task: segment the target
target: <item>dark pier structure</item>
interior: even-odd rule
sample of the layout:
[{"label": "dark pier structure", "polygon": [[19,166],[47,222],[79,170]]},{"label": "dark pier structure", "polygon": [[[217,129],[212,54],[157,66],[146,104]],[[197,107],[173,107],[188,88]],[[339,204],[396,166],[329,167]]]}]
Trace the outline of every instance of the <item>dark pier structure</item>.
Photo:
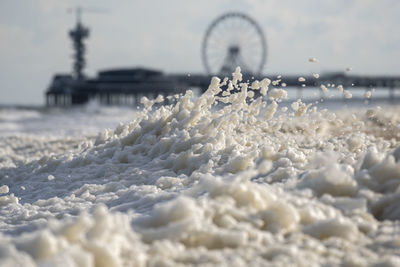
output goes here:
[{"label": "dark pier structure", "polygon": [[[236,67],[241,65],[244,81],[260,80],[267,76],[261,75],[267,57],[266,40],[260,26],[251,18],[242,13],[228,13],[214,20],[206,32],[202,46],[202,58],[207,74],[165,74],[161,71],[143,68],[126,68],[105,70],[98,73],[97,77],[91,78],[85,76],[83,71],[85,66],[85,48],[84,39],[89,37],[89,29],[82,24],[81,19],[82,8],[76,8],[77,21],[75,28],[70,31],[69,35],[73,42],[74,54],[73,74],[56,74],[46,92],[46,106],[67,106],[84,104],[92,100],[108,105],[137,105],[140,97],[145,96],[149,98],[154,98],[160,94],[165,96],[182,93],[190,88],[197,88],[203,91],[207,89],[212,76],[229,77]],[[280,83],[276,87],[286,84],[287,87],[297,89],[300,96],[303,87],[318,87],[323,84],[343,85],[344,88],[367,90],[371,88],[389,88],[389,98],[394,99],[394,91],[400,88],[400,76],[368,76],[348,75],[342,72],[321,75],[318,79],[310,75],[282,76]],[[241,30],[247,32],[251,32],[254,39],[246,42],[232,41],[232,38],[224,38],[223,34],[236,34],[239,41],[242,33],[236,28],[228,29],[233,26],[232,20],[239,20],[243,26]],[[224,55],[219,62],[215,58],[215,54]],[[298,81],[300,76],[305,78],[305,81]],[[218,46],[214,46],[217,40],[219,42]],[[276,77],[276,75],[268,76],[266,77]]]},{"label": "dark pier structure", "polygon": [[79,80],[70,75],[55,75],[52,82],[46,94],[46,102],[47,106],[67,106],[80,104],[84,104],[95,99],[103,104],[110,105],[118,105],[122,104],[129,105],[135,105],[140,97],[145,96],[149,98],[154,98],[160,94],[165,96],[182,92],[183,88],[188,88],[178,81],[179,79],[164,75],[161,71],[139,68],[132,69],[116,69],[99,72],[98,77],[94,78]]}]

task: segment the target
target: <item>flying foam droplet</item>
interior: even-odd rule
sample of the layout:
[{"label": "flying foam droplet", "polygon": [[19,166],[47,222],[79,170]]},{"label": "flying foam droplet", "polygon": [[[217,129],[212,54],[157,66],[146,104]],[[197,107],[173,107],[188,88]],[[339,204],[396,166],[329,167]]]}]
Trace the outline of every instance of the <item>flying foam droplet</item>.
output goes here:
[{"label": "flying foam droplet", "polygon": [[9,191],[9,187],[6,185],[4,185],[0,187],[0,194],[7,194]]},{"label": "flying foam droplet", "polygon": [[232,82],[234,86],[237,86],[237,82],[240,81],[238,82],[242,81],[243,75],[242,77],[241,69],[242,68],[238,67],[234,70],[236,71],[232,73]]},{"label": "flying foam droplet", "polygon": [[351,99],[352,98],[352,94],[349,92],[351,91],[345,90],[343,92],[345,98],[347,99]]},{"label": "flying foam droplet", "polygon": [[276,89],[276,88],[270,91],[270,97],[274,100],[282,99],[286,99],[287,97],[287,91],[282,89]]},{"label": "flying foam droplet", "polygon": [[260,93],[264,96],[266,96],[267,93],[269,88],[267,87],[271,84],[271,80],[267,78],[264,78],[260,83]]},{"label": "flying foam droplet", "polygon": [[250,87],[251,89],[255,90],[259,90],[261,86],[259,81],[257,80],[253,81],[253,82]]},{"label": "flying foam droplet", "polygon": [[323,93],[327,94],[329,91],[329,90],[325,85],[321,85],[320,87],[323,92]]},{"label": "flying foam droplet", "polygon": [[281,83],[281,79],[277,79],[277,80],[272,81],[272,85],[276,86],[279,85],[280,81]]}]

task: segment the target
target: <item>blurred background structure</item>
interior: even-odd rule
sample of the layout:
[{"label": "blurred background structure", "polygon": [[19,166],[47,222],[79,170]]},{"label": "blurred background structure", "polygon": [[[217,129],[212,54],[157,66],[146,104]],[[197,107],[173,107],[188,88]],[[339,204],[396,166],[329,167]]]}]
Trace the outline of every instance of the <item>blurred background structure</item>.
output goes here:
[{"label": "blurred background structure", "polygon": [[[178,73],[188,75],[205,73],[200,53],[205,33],[212,22],[221,15],[233,10],[249,14],[260,26],[267,35],[268,43],[268,62],[261,71],[262,74],[301,75],[326,72],[340,74],[348,67],[352,67],[351,75],[375,76],[397,76],[400,68],[399,56],[400,52],[398,31],[400,3],[394,0],[370,1],[363,0],[322,2],[316,0],[300,1],[263,1],[259,0],[237,1],[217,1],[186,2],[175,0],[166,2],[157,0],[136,2],[124,0],[112,5],[107,1],[60,1],[46,0],[24,3],[8,0],[0,2],[0,38],[2,39],[0,53],[0,104],[20,104],[41,105],[43,101],[43,91],[48,85],[52,74],[56,72],[70,73],[71,60],[66,56],[71,54],[71,46],[64,32],[71,27],[73,20],[65,11],[74,6],[102,7],[111,11],[105,14],[86,14],[82,23],[91,27],[91,35],[87,42],[87,66],[85,74],[89,77],[95,77],[98,70],[111,69],[119,67],[144,69],[151,68],[162,70],[171,75]],[[319,58],[319,64],[308,63],[309,56]],[[230,53],[235,54],[238,48],[232,45]],[[109,76],[117,74],[104,72]]]}]

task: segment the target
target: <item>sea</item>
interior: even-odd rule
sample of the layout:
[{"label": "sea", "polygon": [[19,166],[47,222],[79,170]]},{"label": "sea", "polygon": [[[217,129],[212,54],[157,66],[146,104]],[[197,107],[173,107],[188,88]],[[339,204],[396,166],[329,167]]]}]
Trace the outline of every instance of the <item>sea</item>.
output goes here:
[{"label": "sea", "polygon": [[[348,87],[348,94],[335,85],[327,86],[321,94],[320,88],[305,88],[300,94],[292,88],[273,88],[268,79],[252,84],[240,83],[240,73],[228,80],[213,78],[207,91],[201,95],[190,90],[164,103],[163,98],[151,99],[143,98],[139,107],[122,107],[102,106],[95,102],[72,108],[0,107],[0,266],[400,266],[400,103],[378,88],[359,91]],[[221,92],[225,86],[231,89]]]}]

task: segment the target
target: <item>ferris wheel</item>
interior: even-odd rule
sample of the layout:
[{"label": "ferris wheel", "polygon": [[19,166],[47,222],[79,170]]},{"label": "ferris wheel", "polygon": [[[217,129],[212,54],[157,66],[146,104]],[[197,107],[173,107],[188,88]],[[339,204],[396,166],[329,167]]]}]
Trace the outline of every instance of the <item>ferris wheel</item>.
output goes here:
[{"label": "ferris wheel", "polygon": [[204,37],[202,45],[202,57],[205,68],[208,74],[225,75],[229,75],[234,71],[237,66],[241,67],[242,73],[257,75],[261,73],[266,62],[267,52],[267,46],[265,37],[261,28],[255,20],[245,14],[237,12],[231,12],[223,15],[214,20],[208,28]]}]

